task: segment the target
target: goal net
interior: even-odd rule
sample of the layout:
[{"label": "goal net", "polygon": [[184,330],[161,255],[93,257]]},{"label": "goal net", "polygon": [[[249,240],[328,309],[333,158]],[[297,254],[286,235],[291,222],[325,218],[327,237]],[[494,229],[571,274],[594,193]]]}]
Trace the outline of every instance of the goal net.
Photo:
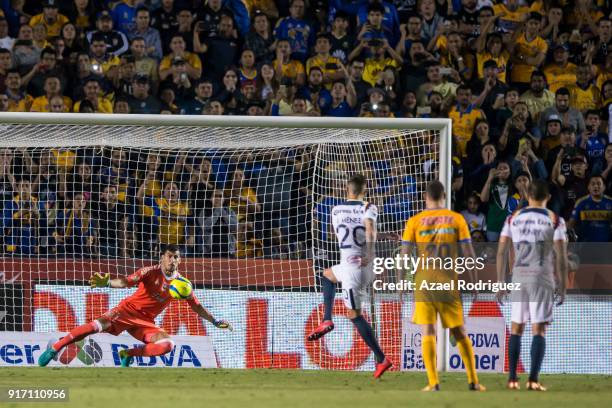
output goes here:
[{"label": "goal net", "polygon": [[[235,332],[219,331],[197,317],[184,302],[173,302],[155,322],[170,334],[210,335],[219,366],[230,368],[280,367],[347,369],[373,369],[373,357],[350,323],[339,295],[334,306],[336,329],[320,342],[306,342],[305,337],[321,320],[323,311],[319,289],[321,270],[338,262],[338,243],[331,226],[330,208],[344,200],[346,179],[355,173],[363,173],[369,181],[366,199],[379,207],[378,230],[391,236],[401,234],[406,219],[423,208],[422,196],[427,180],[448,178],[448,144],[444,142],[449,121],[401,120],[325,120],[297,118],[254,120],[246,118],[176,118],[133,116],[33,115],[23,118],[2,116],[0,150],[0,192],[2,196],[2,226],[0,270],[0,331],[35,332],[64,332],[95,318],[117,304],[136,289],[89,289],[88,280],[96,272],[122,276],[159,261],[159,250],[165,244],[178,244],[184,257],[179,271],[194,283],[199,300],[216,316],[232,322]],[[373,292],[362,309],[375,328],[382,346],[394,361],[400,361],[401,321],[409,311],[396,293]],[[378,256],[391,256],[398,250],[398,241],[383,241],[378,246]]]}]

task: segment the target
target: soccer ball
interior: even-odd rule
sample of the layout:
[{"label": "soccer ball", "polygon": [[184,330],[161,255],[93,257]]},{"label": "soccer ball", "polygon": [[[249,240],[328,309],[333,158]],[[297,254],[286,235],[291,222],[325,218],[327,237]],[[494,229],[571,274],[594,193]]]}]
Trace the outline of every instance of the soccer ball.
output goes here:
[{"label": "soccer ball", "polygon": [[169,293],[171,297],[178,300],[185,299],[191,295],[193,289],[191,282],[187,279],[183,277],[178,278],[171,281],[169,289]]}]

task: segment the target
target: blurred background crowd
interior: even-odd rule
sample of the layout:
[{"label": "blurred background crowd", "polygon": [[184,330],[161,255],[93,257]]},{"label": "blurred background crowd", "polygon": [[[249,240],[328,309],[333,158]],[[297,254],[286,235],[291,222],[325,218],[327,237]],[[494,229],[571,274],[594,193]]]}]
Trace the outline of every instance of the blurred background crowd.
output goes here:
[{"label": "blurred background crowd", "polygon": [[[475,241],[497,241],[505,217],[526,204],[525,191],[531,179],[548,179],[552,193],[550,207],[567,220],[574,241],[612,242],[612,130],[608,125],[612,97],[611,8],[608,0],[394,0],[206,0],[0,0],[0,111],[216,115],[452,118],[453,122],[453,207],[466,216]],[[5,253],[76,253],[109,256],[143,256],[162,240],[177,240],[194,254],[231,253],[235,256],[286,256],[299,253],[310,228],[299,228],[300,222],[269,220],[259,214],[278,209],[262,207],[267,191],[261,180],[274,179],[289,212],[284,219],[308,217],[308,196],[309,152],[302,150],[270,159],[274,165],[261,166],[261,159],[227,160],[208,155],[190,156],[134,152],[57,150],[36,152],[3,150],[1,170]],[[409,216],[411,204],[389,188],[384,204]],[[375,169],[377,180],[409,175],[407,165]],[[118,230],[120,244],[105,246],[101,230]],[[291,167],[291,176],[261,176],[260,172]],[[212,228],[218,235],[232,237],[224,242],[205,242]],[[133,223],[154,228],[143,232],[130,227]],[[37,231],[24,232],[35,217]],[[315,214],[326,215],[326,204],[320,204]],[[42,213],[56,211],[51,224]],[[270,231],[265,237],[255,237],[253,231]],[[96,208],[108,204],[119,211]]]}]

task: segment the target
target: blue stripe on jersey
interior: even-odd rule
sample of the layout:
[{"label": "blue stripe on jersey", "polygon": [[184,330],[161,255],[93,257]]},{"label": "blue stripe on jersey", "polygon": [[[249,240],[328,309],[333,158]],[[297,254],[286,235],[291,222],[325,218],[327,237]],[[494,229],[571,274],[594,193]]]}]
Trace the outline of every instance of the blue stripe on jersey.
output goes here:
[{"label": "blue stripe on jersey", "polygon": [[520,210],[519,214],[523,214],[527,213],[532,212],[544,215],[549,216],[549,214],[548,210],[544,208],[539,208],[527,207],[521,210]]},{"label": "blue stripe on jersey", "polygon": [[360,205],[364,204],[364,202],[360,200],[346,200],[345,202],[340,205]]},{"label": "blue stripe on jersey", "polygon": [[472,241],[471,238],[466,238],[468,239],[459,240],[456,242],[463,243],[470,242]]},{"label": "blue stripe on jersey", "polygon": [[406,245],[415,244],[413,243],[415,242],[411,241],[402,240],[401,243],[402,245]]}]

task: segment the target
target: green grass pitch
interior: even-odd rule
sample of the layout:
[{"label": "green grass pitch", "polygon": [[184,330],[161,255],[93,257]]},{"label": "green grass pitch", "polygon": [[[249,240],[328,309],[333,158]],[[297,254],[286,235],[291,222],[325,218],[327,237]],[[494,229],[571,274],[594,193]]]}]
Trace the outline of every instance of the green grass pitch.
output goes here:
[{"label": "green grass pitch", "polygon": [[445,373],[441,375],[442,393],[425,393],[418,391],[426,382],[425,373],[388,373],[380,380],[374,380],[371,373],[355,372],[295,370],[157,369],[53,368],[0,368],[0,388],[13,387],[68,387],[70,402],[66,403],[14,403],[0,402],[0,407],[8,406],[21,407],[31,406],[104,408],[203,407],[221,408],[226,407],[262,408],[283,407],[332,407],[336,408],[377,407],[453,407],[468,406],[477,408],[494,407],[599,407],[608,405],[612,399],[612,376],[578,375],[542,375],[541,382],[550,388],[546,393],[504,390],[506,375],[480,375],[481,382],[489,389],[483,393],[468,392],[464,373]]}]

